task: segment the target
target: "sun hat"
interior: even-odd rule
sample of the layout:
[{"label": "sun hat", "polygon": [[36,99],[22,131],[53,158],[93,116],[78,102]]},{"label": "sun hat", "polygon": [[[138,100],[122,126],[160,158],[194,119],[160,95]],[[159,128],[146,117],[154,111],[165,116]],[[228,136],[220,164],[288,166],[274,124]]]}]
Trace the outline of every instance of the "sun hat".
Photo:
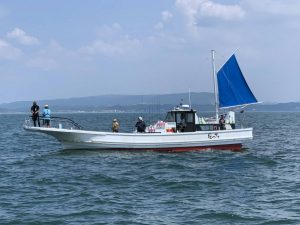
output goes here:
[{"label": "sun hat", "polygon": [[141,116],[137,118],[140,119],[138,120],[143,121],[143,118]]}]

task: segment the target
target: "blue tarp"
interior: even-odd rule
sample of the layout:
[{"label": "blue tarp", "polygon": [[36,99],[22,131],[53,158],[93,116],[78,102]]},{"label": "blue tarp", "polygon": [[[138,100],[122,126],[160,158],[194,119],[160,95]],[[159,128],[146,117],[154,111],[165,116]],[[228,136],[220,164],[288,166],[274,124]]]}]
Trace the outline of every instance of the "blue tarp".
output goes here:
[{"label": "blue tarp", "polygon": [[220,108],[227,107],[232,107],[236,106],[250,104],[258,102],[249,87],[241,71],[236,59],[235,55],[232,55],[222,68],[218,71],[217,76],[218,83],[219,105]]}]

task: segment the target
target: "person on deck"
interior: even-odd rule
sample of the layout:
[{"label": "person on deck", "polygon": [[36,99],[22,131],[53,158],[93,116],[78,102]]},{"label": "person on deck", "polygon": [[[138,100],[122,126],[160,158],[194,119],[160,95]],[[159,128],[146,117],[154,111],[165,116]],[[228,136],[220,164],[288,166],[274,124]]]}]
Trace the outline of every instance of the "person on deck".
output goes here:
[{"label": "person on deck", "polygon": [[51,111],[49,108],[50,107],[46,104],[44,107],[43,114],[44,125],[47,127],[50,127],[50,123]]},{"label": "person on deck", "polygon": [[119,132],[119,124],[117,120],[118,119],[113,119],[112,128],[112,132],[117,132],[115,133]]},{"label": "person on deck", "polygon": [[137,132],[141,133],[145,133],[146,126],[145,122],[144,122],[142,117],[140,116],[138,119],[138,120],[135,126],[137,128]]},{"label": "person on deck", "polygon": [[177,130],[180,132],[184,132],[185,128],[186,128],[185,115],[183,114],[181,114],[180,119],[180,121],[177,125]]},{"label": "person on deck", "polygon": [[33,104],[31,108],[32,119],[34,124],[34,127],[36,127],[36,122],[38,122],[38,126],[40,127],[39,112],[39,106],[38,106],[36,101],[33,101]]},{"label": "person on deck", "polygon": [[225,130],[226,129],[225,124],[225,119],[223,115],[222,114],[219,120],[220,131],[221,130]]}]

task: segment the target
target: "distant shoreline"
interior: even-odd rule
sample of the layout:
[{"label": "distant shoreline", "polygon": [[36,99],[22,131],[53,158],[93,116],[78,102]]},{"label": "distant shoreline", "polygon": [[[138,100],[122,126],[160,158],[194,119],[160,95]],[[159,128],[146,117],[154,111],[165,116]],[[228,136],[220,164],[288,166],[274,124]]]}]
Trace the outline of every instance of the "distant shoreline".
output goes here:
[{"label": "distant shoreline", "polygon": [[[88,111],[82,112],[84,111],[79,112],[75,111],[53,111],[52,114],[140,114],[138,113],[147,114],[164,114],[167,112],[149,112],[151,113],[143,112],[105,112],[97,111],[99,112]],[[257,111],[252,110],[248,111],[246,109],[245,113],[300,113],[300,111]],[[30,113],[24,112],[0,112],[0,115],[26,115],[30,116]],[[198,111],[198,113],[216,113],[213,111]],[[236,111],[234,111],[237,113],[240,113]],[[223,112],[219,113],[222,114],[222,113]]]}]

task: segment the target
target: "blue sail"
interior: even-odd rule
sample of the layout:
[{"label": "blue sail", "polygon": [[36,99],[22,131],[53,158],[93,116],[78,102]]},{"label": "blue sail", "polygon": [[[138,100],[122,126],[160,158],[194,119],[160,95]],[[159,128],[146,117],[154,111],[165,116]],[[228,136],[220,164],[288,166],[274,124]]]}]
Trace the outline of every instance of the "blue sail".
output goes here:
[{"label": "blue sail", "polygon": [[219,102],[219,107],[222,108],[228,107],[232,107],[249,104],[257,103],[257,100],[250,89],[241,71],[235,56],[236,55],[232,55],[229,59],[217,73],[218,86]]}]

